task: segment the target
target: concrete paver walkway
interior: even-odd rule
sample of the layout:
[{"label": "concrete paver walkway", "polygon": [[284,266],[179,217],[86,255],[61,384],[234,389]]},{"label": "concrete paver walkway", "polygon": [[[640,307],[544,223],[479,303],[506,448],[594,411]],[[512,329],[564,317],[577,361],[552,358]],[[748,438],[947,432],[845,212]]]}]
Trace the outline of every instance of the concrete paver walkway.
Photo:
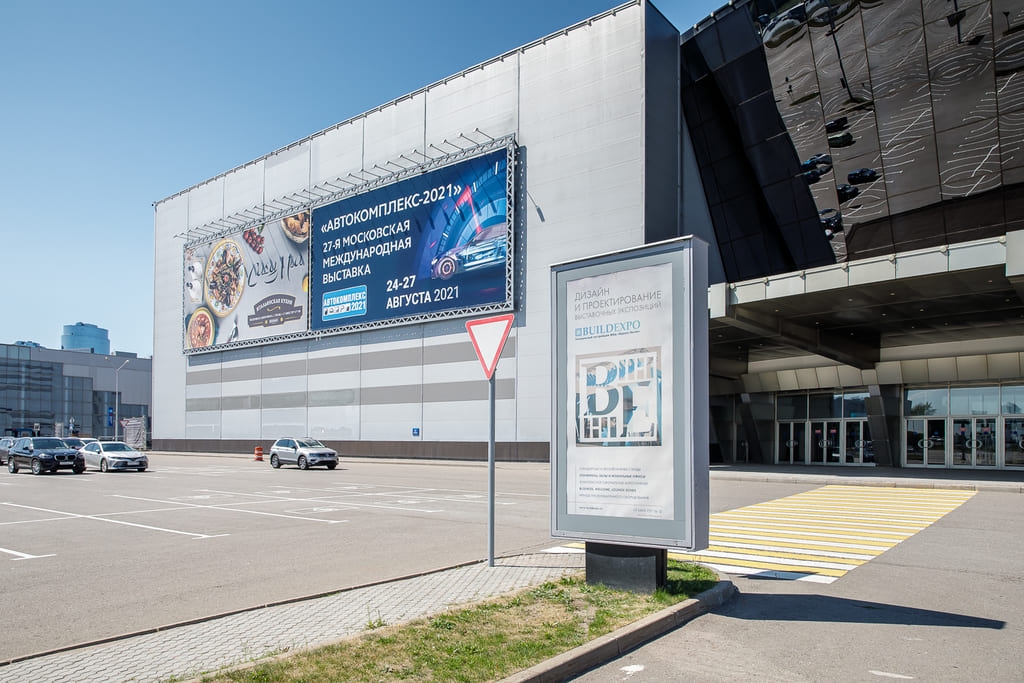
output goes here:
[{"label": "concrete paver walkway", "polygon": [[325,645],[364,631],[372,620],[393,624],[444,611],[448,606],[475,602],[544,583],[583,568],[583,554],[541,553],[496,559],[494,568],[483,562],[361,588],[357,588],[322,597],[223,616],[187,625],[16,662],[0,669],[0,678],[8,683],[38,683],[64,681],[107,683],[118,681],[153,682],[185,679],[283,651]]}]

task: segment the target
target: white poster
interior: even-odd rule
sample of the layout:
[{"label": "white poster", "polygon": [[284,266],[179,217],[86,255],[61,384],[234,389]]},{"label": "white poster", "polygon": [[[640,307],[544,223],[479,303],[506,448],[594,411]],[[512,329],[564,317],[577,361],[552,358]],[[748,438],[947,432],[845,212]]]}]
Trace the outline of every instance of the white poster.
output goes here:
[{"label": "white poster", "polygon": [[674,509],[672,369],[672,264],[662,264],[566,282],[566,330],[568,410],[566,465],[567,514],[673,520]]}]

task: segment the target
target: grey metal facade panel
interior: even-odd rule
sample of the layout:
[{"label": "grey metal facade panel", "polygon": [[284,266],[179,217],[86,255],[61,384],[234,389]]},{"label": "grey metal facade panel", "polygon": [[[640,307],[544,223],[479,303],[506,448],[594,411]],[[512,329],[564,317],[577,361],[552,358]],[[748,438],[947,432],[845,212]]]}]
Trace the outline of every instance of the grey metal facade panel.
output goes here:
[{"label": "grey metal facade panel", "polygon": [[328,374],[358,371],[360,368],[360,357],[354,353],[340,356],[318,357],[309,358],[307,362],[307,371],[309,375],[320,374]]},{"label": "grey metal facade panel", "polygon": [[307,406],[312,407],[347,406],[361,404],[360,390],[354,389],[339,389],[329,390],[309,391],[307,395]]},{"label": "grey metal facade panel", "polygon": [[645,7],[645,35],[644,68],[645,88],[644,111],[644,147],[646,156],[644,166],[644,240],[650,244],[679,236],[680,202],[680,151],[679,136],[681,115],[679,93],[679,38],[677,29],[649,2]]},{"label": "grey metal facade panel", "polygon": [[[449,402],[454,402],[474,400],[488,400],[488,381],[478,381],[455,382],[440,384],[431,384],[422,386],[424,403]],[[495,381],[495,399],[512,399],[516,398],[515,387],[515,381],[511,379],[501,379]]]},{"label": "grey metal facade panel", "polygon": [[423,362],[423,354],[422,347],[417,346],[412,348],[388,350],[363,354],[361,358],[360,369],[364,371],[411,366],[420,366]]},{"label": "grey metal facade panel", "polygon": [[[225,382],[236,381],[259,380],[261,377],[261,367],[258,365],[225,367],[221,371],[221,381]],[[195,373],[189,373],[190,378]]]},{"label": "grey metal facade panel", "polygon": [[225,411],[232,410],[244,410],[257,409],[261,408],[261,396],[257,395],[249,395],[247,396],[223,396],[221,399],[220,409]]},{"label": "grey metal facade panel", "polygon": [[298,408],[307,406],[307,396],[306,392],[285,392],[287,393],[265,394],[262,395],[262,409],[268,409]]},{"label": "grey metal facade panel", "polygon": [[305,360],[301,360],[267,363],[263,365],[261,370],[263,379],[300,376],[305,375],[307,370],[307,364]]},{"label": "grey metal facade panel", "polygon": [[186,373],[185,378],[186,385],[215,384],[222,382],[222,373],[220,368],[197,371],[191,371]]},{"label": "grey metal facade panel", "polygon": [[196,398],[186,399],[185,404],[185,409],[187,413],[205,412],[217,411],[221,410],[221,397],[209,397],[207,398]]}]

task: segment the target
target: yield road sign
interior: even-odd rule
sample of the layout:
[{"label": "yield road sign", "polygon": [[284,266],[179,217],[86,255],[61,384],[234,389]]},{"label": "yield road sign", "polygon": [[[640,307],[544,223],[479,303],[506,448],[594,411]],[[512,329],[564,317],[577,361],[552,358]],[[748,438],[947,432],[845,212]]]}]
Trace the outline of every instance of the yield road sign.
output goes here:
[{"label": "yield road sign", "polygon": [[510,314],[474,320],[466,322],[466,328],[487,379],[491,378],[495,369],[497,362],[512,325],[514,314]]}]

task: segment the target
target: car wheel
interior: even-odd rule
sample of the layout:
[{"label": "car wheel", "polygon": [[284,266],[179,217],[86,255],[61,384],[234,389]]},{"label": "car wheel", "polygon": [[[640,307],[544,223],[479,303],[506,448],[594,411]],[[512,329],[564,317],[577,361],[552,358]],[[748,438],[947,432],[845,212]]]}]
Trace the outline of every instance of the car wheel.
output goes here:
[{"label": "car wheel", "polygon": [[108,467],[106,459],[102,459],[100,463],[100,471],[104,473],[108,471]]},{"label": "car wheel", "polygon": [[84,464],[76,464],[73,469],[74,474],[80,474],[84,473],[85,469],[85,468]]},{"label": "car wheel", "polygon": [[146,468],[144,467],[140,467],[138,468],[137,468],[139,472],[145,472],[146,470]]},{"label": "car wheel", "polygon": [[336,468],[337,464],[335,463],[327,463],[326,467],[330,470],[334,470]]},{"label": "car wheel", "polygon": [[300,470],[305,470],[309,468],[308,462],[305,456],[299,456],[297,463]]},{"label": "car wheel", "polygon": [[8,469],[10,473],[15,474],[18,472],[18,467],[13,457],[8,457]]},{"label": "car wheel", "polygon": [[278,455],[272,452],[270,459],[270,463],[272,467],[276,469],[280,468],[281,464]]},{"label": "car wheel", "polygon": [[41,463],[38,458],[33,458],[31,462],[31,470],[33,475],[39,475],[43,472]]},{"label": "car wheel", "polygon": [[457,263],[453,257],[443,257],[438,263],[436,267],[436,271],[439,277],[445,280],[449,279],[454,276],[457,270]]}]

